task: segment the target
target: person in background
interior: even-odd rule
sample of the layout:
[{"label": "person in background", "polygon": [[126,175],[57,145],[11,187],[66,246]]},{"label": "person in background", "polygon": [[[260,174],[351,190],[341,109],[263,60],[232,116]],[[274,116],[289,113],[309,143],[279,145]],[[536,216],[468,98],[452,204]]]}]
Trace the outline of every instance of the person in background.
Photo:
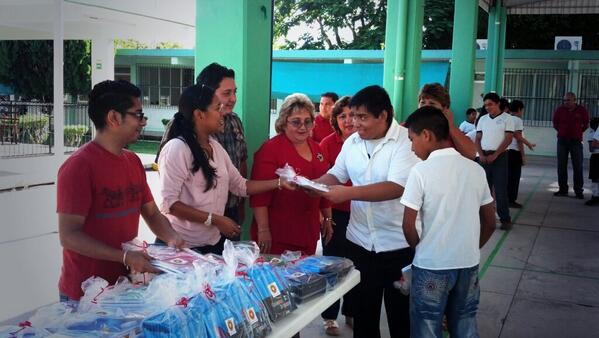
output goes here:
[{"label": "person in background", "polygon": [[[353,118],[349,104],[351,98],[348,96],[342,96],[335,104],[332,111],[331,120],[335,133],[331,134],[323,139],[320,144],[323,154],[330,167],[333,167],[338,156],[346,139],[355,132]],[[346,233],[350,215],[350,201],[332,205],[332,214],[334,229],[333,235],[330,241],[325,245],[323,245],[323,255],[343,257],[347,257],[347,244]],[[336,301],[335,303],[322,313],[323,323],[326,335],[337,336],[340,334],[339,326],[336,320],[340,306],[340,301]],[[343,306],[340,311],[345,317],[346,324],[353,328],[353,309],[352,290],[343,297]],[[351,187],[351,181],[347,181],[346,185]]]},{"label": "person in background", "polygon": [[[250,197],[250,205],[253,209],[254,216],[251,227],[251,239],[257,242],[262,252],[273,254],[282,254],[285,250],[300,251],[304,254],[311,255],[315,253],[318,240],[322,232],[324,247],[331,240],[333,233],[331,203],[323,198],[310,196],[302,191],[275,190]],[[324,174],[329,167],[329,163],[325,159],[319,145],[310,136],[314,123],[314,106],[308,97],[302,94],[291,94],[284,100],[275,124],[277,135],[263,143],[254,156],[252,178],[258,180],[273,179],[277,177],[276,170],[288,164],[295,169],[296,173],[310,179],[318,178]]]},{"label": "person in background", "polygon": [[123,250],[120,245],[135,238],[138,233],[140,214],[153,232],[170,246],[181,248],[186,244],[182,238],[174,231],[169,222],[158,210],[147,183],[145,171],[139,158],[134,153],[124,149],[126,145],[136,141],[146,123],[140,99],[141,90],[129,82],[106,80],[95,85],[89,95],[88,114],[96,129],[96,137],[78,149],[60,167],[57,180],[57,207],[60,241],[63,248],[63,263],[59,283],[60,301],[78,301],[84,295],[80,284],[90,277],[97,276],[114,285],[119,276],[128,275],[128,269],[137,272],[160,272],[150,264],[151,258],[146,253]]},{"label": "person in background", "polygon": [[477,113],[476,109],[472,108],[468,108],[466,112],[466,120],[461,123],[459,127],[459,129],[462,133],[467,134],[471,131],[476,129],[475,124],[476,119],[477,117]]},{"label": "person in background", "polygon": [[225,236],[233,238],[240,234],[240,226],[224,214],[228,193],[231,192],[238,196],[245,196],[283,188],[294,189],[284,180],[274,178],[269,180],[258,181],[245,179],[239,172],[222,146],[211,136],[221,131],[224,123],[224,116],[221,99],[215,94],[215,90],[206,85],[194,85],[185,89],[181,95],[179,103],[179,110],[175,115],[173,123],[166,137],[167,141],[160,152],[158,161],[161,192],[163,199],[160,208],[167,216],[175,229],[194,251],[204,254],[211,253],[222,255]]},{"label": "person in background", "polygon": [[[478,268],[480,260],[480,250],[493,234],[495,227],[495,215],[492,198],[486,182],[484,170],[477,164],[460,155],[449,143],[449,126],[443,113],[435,107],[422,107],[409,116],[406,122],[414,152],[424,161],[413,166],[400,201],[405,207],[402,226],[407,240],[416,253],[412,265],[412,282],[410,290],[410,328],[412,337],[443,337],[442,325],[444,313],[447,317],[450,337],[478,337],[476,316],[480,295]],[[422,232],[418,231],[416,224],[418,213],[422,218]]]},{"label": "person in background", "polygon": [[523,122],[522,118],[524,111],[524,105],[522,101],[518,100],[513,100],[509,105],[509,110],[514,122],[514,132],[512,141],[508,147],[508,195],[509,207],[516,208],[522,208],[521,204],[517,202],[518,193],[522,167],[526,162],[525,157],[524,144],[531,150],[534,150],[535,144],[533,144],[526,139],[523,134]]},{"label": "person in background", "polygon": [[588,136],[589,152],[591,153],[589,169],[589,178],[591,181],[591,189],[592,195],[590,200],[586,201],[584,205],[591,206],[599,205],[599,118],[595,118],[591,119],[590,124],[590,130]]},{"label": "person in background", "polygon": [[321,95],[319,107],[319,113],[316,117],[314,122],[314,126],[312,130],[312,139],[319,143],[327,136],[335,132],[331,124],[331,115],[333,107],[335,103],[338,99],[338,94],[331,92],[326,92]]},{"label": "person in background", "polygon": [[433,106],[443,111],[443,112],[448,120],[450,128],[450,142],[453,147],[464,156],[474,160],[476,155],[476,149],[475,144],[458,129],[455,125],[452,111],[450,109],[450,99],[449,94],[445,88],[439,83],[430,83],[424,85],[419,94],[418,99],[418,107],[429,106]]},{"label": "person in background", "polygon": [[579,199],[584,199],[583,190],[583,166],[582,135],[589,125],[589,113],[584,107],[576,103],[576,95],[571,92],[567,92],[564,96],[562,105],[556,109],[553,115],[553,126],[557,133],[557,169],[559,189],[554,195],[559,197],[568,196],[568,157],[570,154],[573,170],[573,177],[575,197]]}]

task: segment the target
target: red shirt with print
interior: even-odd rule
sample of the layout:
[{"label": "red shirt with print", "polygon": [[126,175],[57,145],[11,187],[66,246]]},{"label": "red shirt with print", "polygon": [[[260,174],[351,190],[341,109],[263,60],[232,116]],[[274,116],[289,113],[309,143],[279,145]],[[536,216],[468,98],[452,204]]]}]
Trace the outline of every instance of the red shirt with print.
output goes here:
[{"label": "red shirt with print", "polygon": [[329,120],[324,118],[320,114],[316,116],[314,122],[314,126],[312,132],[312,139],[318,143],[322,141],[326,137],[331,134],[335,132]]},{"label": "red shirt with print", "polygon": [[[59,169],[57,181],[57,213],[85,216],[85,220],[82,229],[85,234],[115,249],[121,249],[121,243],[129,241],[137,236],[141,207],[154,199],[147,184],[145,172],[140,160],[134,153],[126,150],[120,155],[114,155],[94,142],[89,142],[72,154]],[[74,300],[79,300],[82,295],[81,283],[90,277],[97,276],[106,280],[111,284],[115,283],[118,277],[128,273],[122,263],[95,259],[64,248],[63,253],[63,263],[59,284],[59,292]]]},{"label": "red shirt with print", "polygon": [[[285,250],[301,251],[305,254],[311,255],[315,253],[317,242],[320,236],[320,209],[330,207],[331,203],[324,198],[312,197],[300,189],[293,191],[276,189],[271,191],[251,196],[250,201],[250,207],[267,207],[270,232],[272,239],[271,253],[280,254]],[[265,180],[277,178],[275,170],[288,164],[294,168],[298,174],[311,179],[319,178],[326,173],[329,168],[329,164],[325,159],[318,144],[311,139],[307,140],[312,152],[312,159],[309,161],[301,157],[290,140],[283,134],[279,134],[264,143],[255,154],[252,172],[252,180]],[[251,236],[253,240],[257,240],[257,225],[254,217],[251,227]]]},{"label": "red shirt with print", "polygon": [[[338,156],[342,148],[344,142],[342,138],[336,132],[326,137],[321,141],[320,146],[322,150],[324,156],[329,165],[329,168],[333,167]],[[350,200],[337,204],[335,204],[331,207],[341,211],[350,212],[351,201]],[[345,186],[350,186],[352,185],[351,181],[347,181]]]}]

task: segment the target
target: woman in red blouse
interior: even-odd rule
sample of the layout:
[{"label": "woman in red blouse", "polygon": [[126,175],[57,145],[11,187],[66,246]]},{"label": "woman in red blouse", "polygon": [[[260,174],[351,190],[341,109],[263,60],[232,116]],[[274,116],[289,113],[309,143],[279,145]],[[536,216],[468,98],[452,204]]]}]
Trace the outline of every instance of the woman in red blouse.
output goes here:
[{"label": "woman in red blouse", "polygon": [[[330,202],[320,197],[312,197],[302,191],[275,190],[270,192],[252,196],[250,202],[254,216],[251,228],[251,236],[259,245],[262,253],[280,254],[286,250],[302,251],[302,253],[310,255],[315,253],[322,226],[324,244],[329,241],[333,233]],[[314,106],[308,97],[302,94],[293,94],[285,98],[275,125],[278,135],[265,142],[255,154],[252,172],[252,179],[272,179],[277,178],[275,170],[282,167],[287,163],[294,168],[298,174],[311,179],[320,178],[329,168],[329,164],[325,159],[319,146],[310,136],[314,121]],[[321,225],[321,212],[323,221]]]},{"label": "woman in red blouse", "polygon": [[[336,131],[323,139],[320,144],[322,150],[329,167],[333,166],[337,157],[341,150],[343,143],[355,130],[353,123],[353,118],[349,106],[350,96],[344,96],[337,101],[333,108],[331,118],[331,124]],[[325,245],[323,245],[323,255],[346,257],[346,232],[350,216],[350,201],[332,205],[332,215],[334,227],[334,233],[331,240]],[[324,324],[325,333],[332,336],[339,335],[339,327],[336,321],[340,306],[340,301],[337,301],[322,313]],[[353,312],[350,292],[343,297],[343,306],[341,310],[342,314],[346,317],[346,322],[349,326],[353,326]],[[350,180],[346,185],[351,186]]]}]

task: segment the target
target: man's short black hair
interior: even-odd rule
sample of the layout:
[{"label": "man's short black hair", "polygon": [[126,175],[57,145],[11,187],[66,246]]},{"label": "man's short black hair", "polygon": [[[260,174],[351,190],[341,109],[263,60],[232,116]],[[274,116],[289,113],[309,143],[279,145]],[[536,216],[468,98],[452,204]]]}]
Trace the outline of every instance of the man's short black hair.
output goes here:
[{"label": "man's short black hair", "polygon": [[351,99],[349,105],[350,108],[357,108],[364,106],[368,112],[377,118],[381,115],[383,111],[387,111],[387,125],[390,126],[394,115],[390,98],[385,89],[377,85],[373,85],[364,88],[357,92]]},{"label": "man's short black hair", "polygon": [[336,93],[332,92],[326,92],[322,94],[321,93],[321,98],[324,97],[330,98],[333,102],[334,103],[338,101],[339,97]]},{"label": "man's short black hair", "polygon": [[218,89],[223,78],[235,78],[235,74],[234,70],[223,66],[215,62],[208,65],[201,71],[197,77],[196,82],[198,84],[203,84],[215,89]]},{"label": "man's short black hair", "polygon": [[509,111],[514,113],[520,111],[518,110],[524,109],[524,105],[522,101],[518,100],[512,100],[509,105]]},{"label": "man's short black hair", "polygon": [[114,110],[119,112],[124,116],[126,111],[134,105],[134,99],[141,97],[141,92],[139,88],[127,81],[121,80],[116,81],[110,80],[106,80],[95,85],[89,94],[88,109],[88,115],[93,122],[97,130],[103,130],[106,126],[106,118],[109,111]]},{"label": "man's short black hair", "polygon": [[590,128],[596,131],[599,126],[599,117],[595,117],[590,120]]},{"label": "man's short black hair", "polygon": [[407,119],[405,123],[405,127],[410,129],[414,134],[420,135],[424,129],[428,130],[433,133],[438,141],[448,140],[449,134],[449,126],[448,121],[442,111],[437,108],[430,106],[424,106],[413,112]]},{"label": "man's short black hair", "polygon": [[466,114],[467,116],[471,114],[477,114],[477,110],[473,108],[469,108],[466,110]]},{"label": "man's short black hair", "polygon": [[483,102],[487,100],[491,100],[496,103],[500,103],[500,98],[498,94],[493,92],[491,92],[484,95],[483,100]]},{"label": "man's short black hair", "polygon": [[499,102],[501,111],[503,111],[507,108],[509,108],[509,100],[505,98],[500,98],[500,100]]}]

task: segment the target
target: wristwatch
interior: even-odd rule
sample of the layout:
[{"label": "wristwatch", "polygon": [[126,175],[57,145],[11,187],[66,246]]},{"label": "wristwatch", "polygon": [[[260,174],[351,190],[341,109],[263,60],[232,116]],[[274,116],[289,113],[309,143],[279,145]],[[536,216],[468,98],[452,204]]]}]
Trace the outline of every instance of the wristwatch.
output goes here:
[{"label": "wristwatch", "polygon": [[203,223],[208,226],[212,225],[212,214],[211,211],[208,215],[208,216],[205,222]]}]

